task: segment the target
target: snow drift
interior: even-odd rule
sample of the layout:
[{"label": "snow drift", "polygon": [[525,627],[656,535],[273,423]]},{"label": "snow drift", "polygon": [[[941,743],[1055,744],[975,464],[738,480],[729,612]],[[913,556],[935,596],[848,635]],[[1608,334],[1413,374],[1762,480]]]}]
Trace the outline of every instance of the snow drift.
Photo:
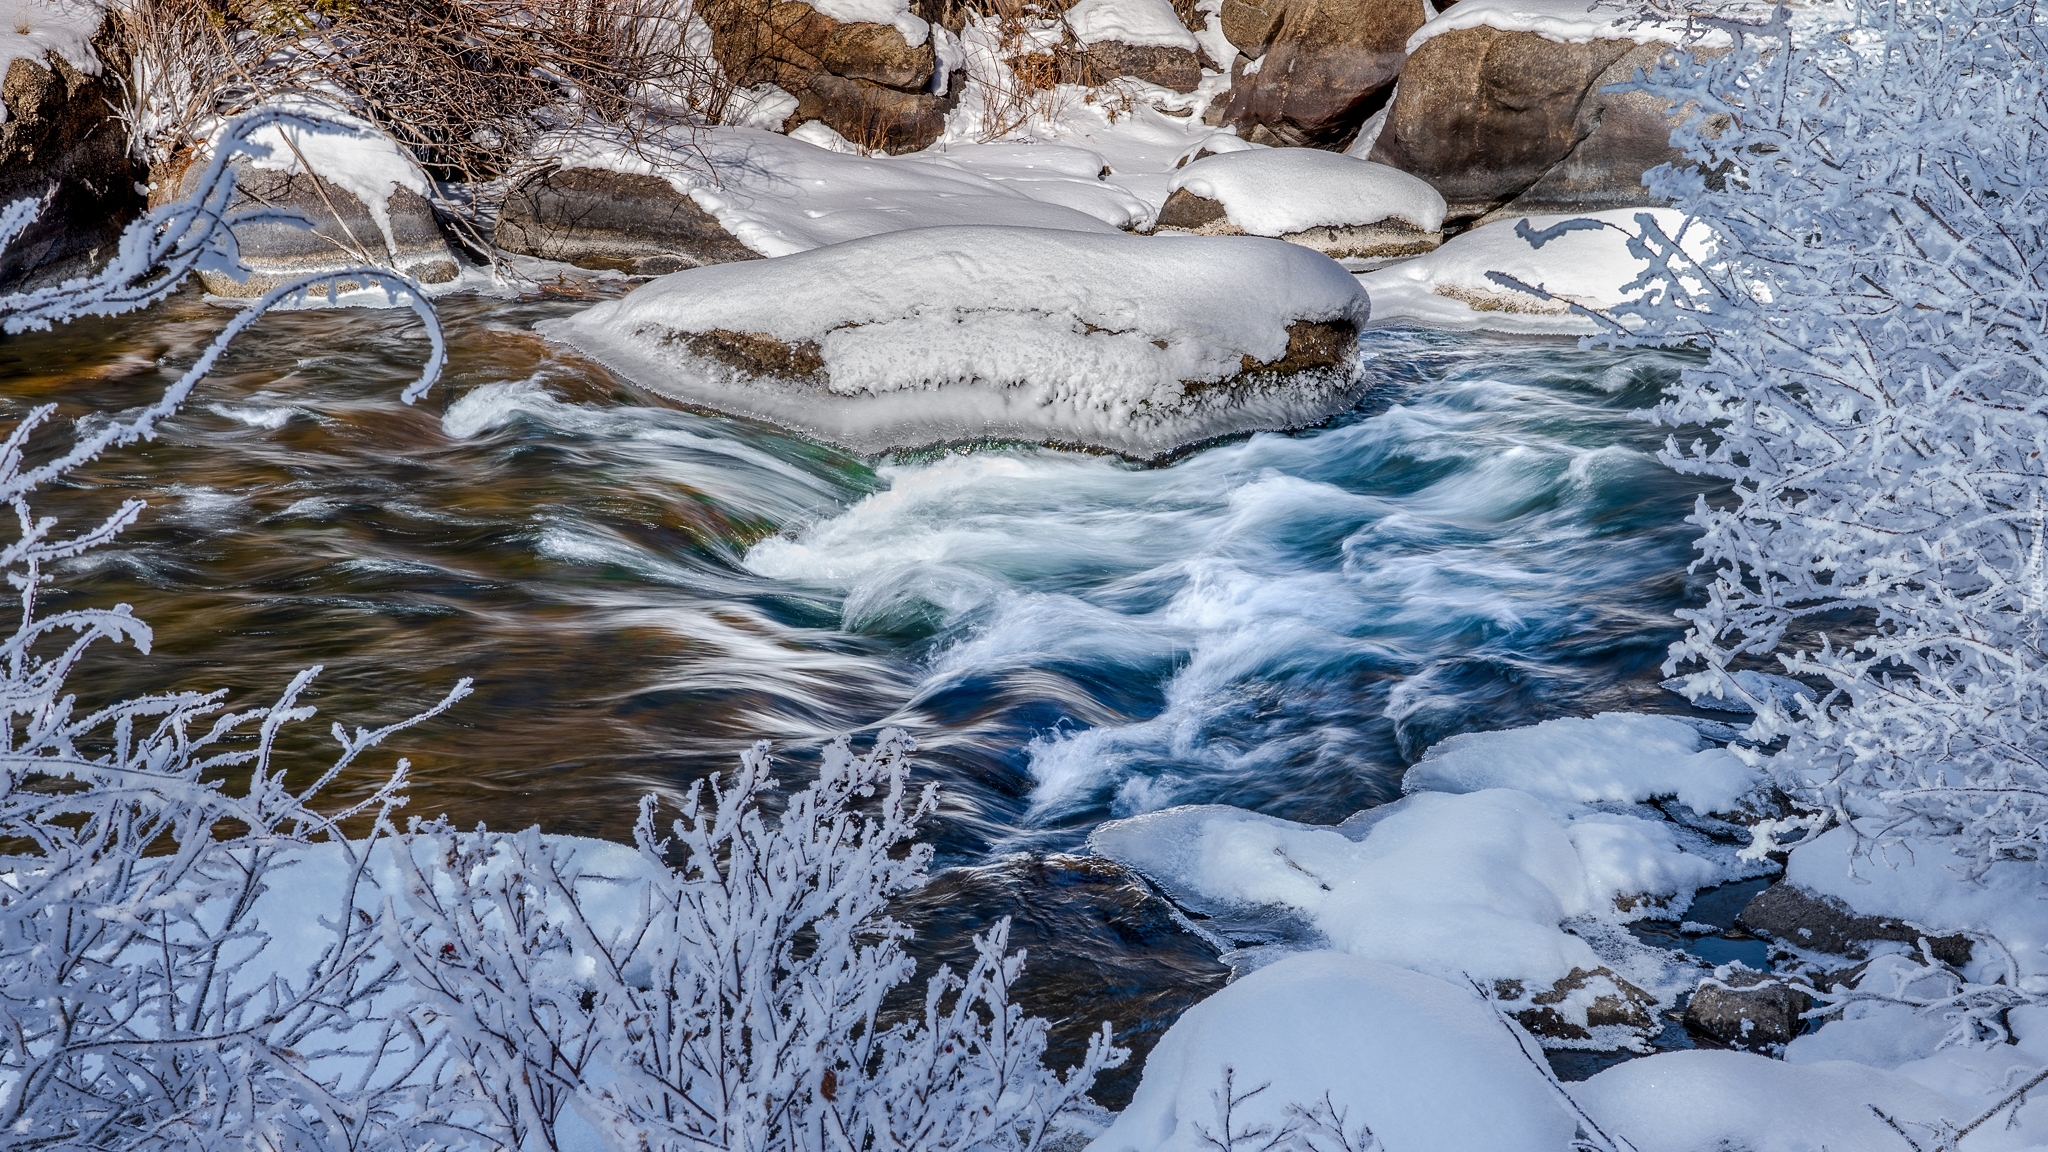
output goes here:
[{"label": "snow drift", "polygon": [[1148,459],[1218,435],[1312,424],[1351,404],[1360,385],[1355,334],[1369,316],[1367,296],[1336,263],[1302,248],[1254,237],[1145,239],[1044,229],[953,227],[891,233],[786,257],[686,270],[540,330],[596,357],[629,378],[688,403],[764,420],[864,453],[991,438],[1078,444]]}]

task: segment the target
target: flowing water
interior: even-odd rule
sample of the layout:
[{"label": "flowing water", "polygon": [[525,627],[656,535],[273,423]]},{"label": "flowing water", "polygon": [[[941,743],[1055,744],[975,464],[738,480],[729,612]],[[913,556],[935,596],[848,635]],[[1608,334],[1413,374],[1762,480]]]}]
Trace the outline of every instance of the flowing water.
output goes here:
[{"label": "flowing water", "polygon": [[[571,292],[513,301],[453,296],[440,304],[452,347],[448,379],[416,408],[397,400],[424,349],[417,322],[393,312],[311,311],[266,319],[156,442],[111,454],[40,506],[75,521],[133,495],[151,506],[122,544],[59,576],[76,602],[129,602],[156,630],[153,656],[100,654],[93,692],[225,687],[252,703],[313,662],[326,667],[312,697],[325,718],[388,722],[431,703],[460,675],[476,677],[477,695],[397,742],[416,767],[413,813],[622,838],[643,791],[679,792],[759,737],[777,741],[798,780],[822,739],[899,725],[920,740],[919,772],[943,784],[946,807],[932,834],[950,874],[907,907],[929,955],[954,956],[996,914],[1018,916],[1017,942],[1036,948],[1026,1001],[1065,1019],[1064,1038],[1106,1014],[1141,1045],[1225,973],[1142,889],[1068,854],[1100,820],[1179,803],[1230,803],[1297,820],[1329,822],[1396,795],[1403,767],[1444,735],[1611,709],[1680,710],[1656,673],[1688,593],[1689,509],[1702,487],[1655,464],[1663,432],[1635,418],[1684,363],[1675,353],[1581,351],[1569,343],[1381,330],[1365,338],[1375,388],[1359,408],[1310,433],[1240,438],[1150,469],[1103,457],[999,445],[865,461],[757,425],[681,410],[530,334],[532,322],[588,304]],[[89,419],[149,400],[227,317],[190,295],[142,316],[0,341],[0,424],[43,401]]]}]

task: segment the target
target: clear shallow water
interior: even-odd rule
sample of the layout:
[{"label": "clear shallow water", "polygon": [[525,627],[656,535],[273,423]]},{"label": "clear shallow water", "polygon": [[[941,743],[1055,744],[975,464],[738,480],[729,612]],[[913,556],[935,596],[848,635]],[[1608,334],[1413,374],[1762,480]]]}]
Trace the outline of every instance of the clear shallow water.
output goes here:
[{"label": "clear shallow water", "polygon": [[[903,725],[921,739],[920,769],[945,785],[946,810],[934,832],[964,907],[914,906],[932,954],[957,954],[967,935],[1004,910],[1021,914],[1019,943],[1041,943],[1039,1010],[1154,1032],[1222,974],[1111,882],[1041,858],[1077,845],[1100,820],[1175,803],[1225,802],[1299,820],[1332,821],[1396,794],[1403,767],[1443,735],[1615,708],[1680,710],[1655,684],[1691,557],[1684,516],[1701,489],[1650,458],[1662,432],[1634,419],[1683,363],[1666,352],[1582,352],[1567,343],[1385,331],[1367,337],[1378,386],[1361,408],[1312,433],[1239,439],[1149,470],[1108,458],[1002,446],[867,462],[742,422],[685,412],[535,338],[529,325],[588,302],[551,296],[514,303],[460,297],[442,302],[452,346],[448,380],[416,409],[396,400],[422,346],[416,325],[389,313],[305,313],[268,319],[157,443],[111,455],[42,507],[77,519],[133,494],[152,505],[124,545],[61,577],[80,599],[130,602],[156,629],[156,656],[102,660],[93,683],[104,692],[204,686],[270,693],[306,663],[326,664],[314,701],[330,719],[391,720],[432,702],[458,675],[476,676],[478,695],[402,742],[416,766],[415,812],[619,838],[643,790],[679,791],[759,736],[777,740],[795,765],[829,735]],[[116,411],[151,397],[225,317],[188,297],[142,318],[0,341],[0,421],[47,400],[76,415]]]}]

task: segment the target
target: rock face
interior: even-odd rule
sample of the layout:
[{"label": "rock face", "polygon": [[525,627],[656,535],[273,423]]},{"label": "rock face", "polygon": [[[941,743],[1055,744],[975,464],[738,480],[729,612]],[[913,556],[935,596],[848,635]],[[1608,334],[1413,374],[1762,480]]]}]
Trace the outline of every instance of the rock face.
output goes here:
[{"label": "rock face", "polygon": [[[112,111],[120,103],[119,68],[110,63],[99,76],[89,76],[55,52],[45,61],[15,58],[0,81],[0,100],[5,106],[5,120],[0,125],[0,206],[25,197],[46,202],[41,216],[0,256],[0,290],[17,289],[76,276],[111,254],[123,228],[139,214],[143,198],[136,188],[144,173],[127,154],[126,132]],[[104,59],[113,47],[102,35],[99,49]]]},{"label": "rock face", "polygon": [[1446,32],[1427,39],[1408,61],[1370,158],[1427,179],[1447,198],[1453,220],[1470,220],[1506,206],[1513,212],[1581,211],[1655,203],[1640,181],[1644,170],[1677,158],[1668,141],[1671,124],[1661,103],[1641,94],[1608,94],[1600,88],[1627,81],[1637,68],[1652,65],[1670,46],[1609,39],[1571,45],[1531,34],[1481,27]]},{"label": "rock face", "polygon": [[1758,972],[1734,967],[1701,982],[1689,1000],[1683,1018],[1688,1029],[1728,1045],[1756,1050],[1789,1043],[1804,1025],[1800,1015],[1810,1009],[1813,1003],[1807,992]]},{"label": "rock face", "polygon": [[506,251],[569,263],[582,268],[616,270],[638,275],[657,275],[709,264],[760,257],[731,237],[714,218],[660,177],[585,168],[552,170],[521,184],[511,192],[497,224],[493,242]]},{"label": "rock face", "polygon": [[921,149],[937,138],[958,95],[959,83],[943,84],[944,96],[932,94],[936,56],[930,35],[914,47],[893,24],[840,23],[799,0],[720,0],[700,10],[712,32],[712,54],[733,82],[745,87],[770,82],[797,97],[798,107],[785,124],[787,130],[816,119],[857,144],[894,153]]},{"label": "rock face", "polygon": [[1130,77],[1182,93],[1192,93],[1200,84],[1203,69],[1196,53],[1183,48],[1164,45],[1133,45],[1114,40],[1105,40],[1086,45],[1079,52],[1063,53],[1059,58],[1060,82],[1096,86],[1122,77]]},{"label": "rock face", "polygon": [[[1758,894],[1739,914],[1739,922],[1751,931],[1778,939],[1803,950],[1823,952],[1860,959],[1867,954],[1867,942],[1882,941],[1916,944],[1923,934],[1904,922],[1889,918],[1860,915],[1842,901],[1781,882]],[[1936,959],[1955,966],[1969,962],[1973,946],[1968,936],[1953,935],[1928,938]]]},{"label": "rock face", "polygon": [[1406,41],[1425,22],[1421,0],[1223,0],[1220,16],[1225,34],[1246,58],[1261,61],[1256,71],[1238,69],[1222,120],[1256,143],[1341,147],[1380,104],[1403,68]]},{"label": "rock face", "polygon": [[[351,191],[319,175],[262,168],[238,161],[236,190],[229,213],[267,207],[295,214],[312,224],[310,229],[279,221],[256,221],[234,224],[233,233],[249,278],[240,283],[218,272],[203,272],[200,279],[208,291],[224,297],[254,298],[289,280],[310,274],[370,264],[394,268],[426,284],[446,283],[459,275],[459,266],[426,199],[408,188],[394,187],[382,208],[382,220]],[[189,153],[174,172],[158,180],[153,204],[191,194],[206,167]],[[340,286],[344,292],[363,285],[345,279]]]}]

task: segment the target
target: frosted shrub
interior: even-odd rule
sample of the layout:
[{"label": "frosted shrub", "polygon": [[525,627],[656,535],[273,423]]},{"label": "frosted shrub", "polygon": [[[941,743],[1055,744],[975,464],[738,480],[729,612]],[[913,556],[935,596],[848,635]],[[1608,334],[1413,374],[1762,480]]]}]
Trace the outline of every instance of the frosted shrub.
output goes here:
[{"label": "frosted shrub", "polygon": [[1023,957],[1006,954],[1006,921],[978,940],[979,960],[964,977],[943,969],[927,983],[921,1013],[889,1026],[880,1017],[885,995],[912,975],[901,926],[886,916],[888,900],[922,882],[931,849],[909,841],[937,795],[906,791],[906,738],[888,731],[868,756],[855,757],[843,741],[827,747],[818,781],[791,796],[778,821],[763,817],[759,803],[773,788],[765,744],[746,752],[735,775],[694,785],[664,837],[652,796],[642,802],[634,856],[605,855],[529,833],[457,835],[445,826],[418,826],[401,947],[416,983],[475,1072],[495,1115],[519,1147],[555,1147],[564,1106],[571,1106],[616,1148],[666,1150],[1030,1150],[1062,1120],[1092,1107],[1082,1095],[1099,1071],[1124,1061],[1104,1025],[1080,1066],[1061,1078],[1042,1067],[1048,1027],[1009,1000]]},{"label": "frosted shrub", "polygon": [[1691,106],[1691,119],[1674,137],[1688,163],[1652,174],[1653,188],[1716,230],[1719,251],[1692,265],[1646,217],[1644,302],[1618,310],[1646,323],[1647,339],[1698,341],[1708,352],[1656,412],[1667,425],[1708,424],[1710,439],[1665,447],[1673,468],[1732,481],[1730,500],[1696,505],[1702,561],[1715,576],[1671,664],[1696,666],[1688,689],[1750,698],[1728,675],[1743,661],[1765,657],[1832,690],[1810,707],[1757,698],[1759,738],[1786,741],[1771,762],[1781,786],[1810,812],[1807,827],[1850,821],[1875,841],[1945,835],[1978,871],[2001,859],[2040,860],[2048,840],[2048,665],[2041,645],[2048,595],[2048,204],[2039,180],[2048,167],[2048,108],[2041,27],[2033,5],[2005,0],[1863,0],[1841,21],[1804,30],[1782,7],[1766,25],[1722,24],[1735,49],[1709,61],[1678,60],[1648,79],[1647,90]]},{"label": "frosted shrub", "polygon": [[[126,608],[40,610],[51,567],[111,543],[141,512],[133,501],[76,536],[33,514],[29,497],[105,450],[147,437],[174,412],[234,336],[309,280],[282,287],[239,315],[163,397],[32,464],[36,434],[51,422],[53,407],[33,409],[0,444],[0,499],[13,513],[14,538],[0,547],[0,565],[19,606],[12,635],[0,642],[0,1130],[8,1147],[172,1148],[412,1146],[460,1095],[434,1065],[435,1052],[402,1015],[389,1014],[398,969],[378,957],[374,921],[356,913],[356,893],[405,783],[405,763],[366,798],[325,812],[314,805],[321,790],[392,733],[445,708],[468,690],[466,681],[423,715],[376,731],[333,729],[339,753],[315,778],[291,784],[272,756],[282,726],[312,715],[298,701],[318,669],[299,675],[271,705],[229,712],[220,693],[185,692],[82,702],[71,676],[92,647],[107,642],[149,652],[150,630]],[[235,252],[221,215],[230,191],[226,162],[252,131],[283,117],[268,116],[239,125],[191,202],[161,207],[129,230],[105,272],[48,289],[0,297],[6,331],[45,327],[84,314],[116,315],[162,300],[195,267],[233,267]],[[283,873],[325,850],[342,874],[325,919],[304,924],[292,947],[305,962],[282,965],[254,911]],[[0,247],[34,217],[35,204],[21,201],[0,212]],[[418,286],[385,272],[349,272],[416,293]],[[413,393],[429,385],[440,367],[438,332],[435,350]],[[351,841],[339,829],[350,820],[368,830]]]}]

